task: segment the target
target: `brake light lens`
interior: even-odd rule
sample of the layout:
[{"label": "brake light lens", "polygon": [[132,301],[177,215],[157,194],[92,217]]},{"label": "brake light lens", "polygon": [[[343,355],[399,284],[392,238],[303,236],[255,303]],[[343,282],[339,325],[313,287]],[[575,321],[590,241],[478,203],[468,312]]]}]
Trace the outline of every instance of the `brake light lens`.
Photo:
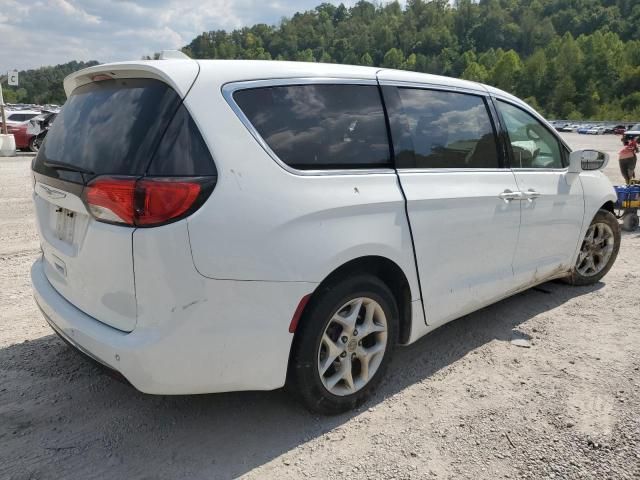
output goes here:
[{"label": "brake light lens", "polygon": [[180,219],[197,208],[203,203],[215,184],[215,178],[205,177],[183,178],[143,178],[121,177],[99,177],[87,185],[83,192],[83,196],[88,209],[95,219],[104,222],[143,227],[156,226]]},{"label": "brake light lens", "polygon": [[194,182],[167,180],[169,179],[158,179],[154,180],[141,180],[137,182],[136,188],[136,192],[139,196],[142,208],[136,208],[137,220],[136,225],[152,225],[164,222],[173,218],[179,217],[187,211],[194,203],[200,193],[201,189],[200,184]]},{"label": "brake light lens", "polygon": [[98,220],[115,223],[122,223],[130,225],[135,225],[135,208],[134,204],[136,184],[137,180],[135,179],[98,178],[89,184],[85,189],[83,193],[90,213]]}]

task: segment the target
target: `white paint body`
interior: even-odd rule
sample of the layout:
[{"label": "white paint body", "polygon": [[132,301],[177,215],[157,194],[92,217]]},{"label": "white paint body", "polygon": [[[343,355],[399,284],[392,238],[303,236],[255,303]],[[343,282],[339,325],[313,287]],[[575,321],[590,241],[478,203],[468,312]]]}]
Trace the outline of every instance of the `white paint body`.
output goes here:
[{"label": "white paint body", "polygon": [[[458,170],[406,170],[382,169],[375,172],[296,172],[282,166],[255,138],[222,92],[230,84],[278,79],[279,84],[314,79],[325,82],[388,83],[403,82],[418,86],[464,90],[513,102],[544,121],[521,101],[501,91],[470,82],[422,74],[323,64],[272,62],[164,60],[95,66],[77,73],[65,80],[67,94],[96,74],[107,71],[125,77],[155,77],[171,85],[184,100],[214,158],[218,172],[216,188],[202,207],[185,219],[162,227],[139,229],[98,223],[88,214],[80,198],[66,191],[62,199],[46,185],[36,183],[34,199],[44,256],[31,268],[35,297],[51,326],[77,347],[122,374],[137,388],[146,393],[181,394],[276,388],[284,385],[293,335],[287,330],[299,302],[335,270],[349,261],[366,256],[384,257],[398,265],[408,280],[411,296],[411,343],[439,325],[536,284],[566,274],[574,264],[584,231],[599,208],[616,197],[611,185],[601,172],[568,173],[567,169],[522,171],[516,169]],[[62,245],[53,234],[52,214],[59,205],[78,213],[72,246]],[[514,191],[535,188],[542,196],[530,202],[505,202],[497,196],[506,189]]]}]

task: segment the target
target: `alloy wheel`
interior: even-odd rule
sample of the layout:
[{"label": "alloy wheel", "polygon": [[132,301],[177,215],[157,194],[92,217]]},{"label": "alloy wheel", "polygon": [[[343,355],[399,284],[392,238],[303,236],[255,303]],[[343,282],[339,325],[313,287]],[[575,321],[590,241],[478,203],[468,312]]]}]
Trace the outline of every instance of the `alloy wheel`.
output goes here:
[{"label": "alloy wheel", "polygon": [[605,268],[610,259],[614,249],[614,235],[610,226],[605,223],[594,223],[588,229],[582,244],[576,265],[577,272],[583,276],[587,277],[597,275]]},{"label": "alloy wheel", "polygon": [[382,361],[387,347],[388,327],[387,318],[380,304],[371,298],[359,297],[349,301],[339,308],[330,320],[323,334],[318,351],[318,371],[322,382],[327,391],[338,396],[350,395],[362,389],[376,373]]}]

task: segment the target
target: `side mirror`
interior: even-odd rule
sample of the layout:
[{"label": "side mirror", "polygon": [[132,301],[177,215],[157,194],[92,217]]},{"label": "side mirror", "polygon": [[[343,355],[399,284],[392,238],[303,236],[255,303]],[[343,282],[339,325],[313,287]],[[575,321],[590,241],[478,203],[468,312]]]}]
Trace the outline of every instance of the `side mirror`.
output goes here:
[{"label": "side mirror", "polygon": [[570,153],[569,160],[569,167],[568,171],[571,173],[579,173],[582,171],[591,171],[605,168],[608,163],[609,155],[603,152],[595,150],[578,150]]}]

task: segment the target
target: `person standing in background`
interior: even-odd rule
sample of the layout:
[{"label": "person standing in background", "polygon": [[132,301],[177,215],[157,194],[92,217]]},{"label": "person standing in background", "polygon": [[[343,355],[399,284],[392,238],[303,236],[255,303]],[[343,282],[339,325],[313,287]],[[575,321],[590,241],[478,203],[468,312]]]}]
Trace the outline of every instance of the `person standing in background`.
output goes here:
[{"label": "person standing in background", "polygon": [[631,180],[635,178],[635,170],[637,159],[636,154],[638,151],[638,146],[637,139],[629,139],[627,140],[623,140],[624,146],[619,153],[619,164],[621,173],[624,178],[627,185],[631,184]]}]

